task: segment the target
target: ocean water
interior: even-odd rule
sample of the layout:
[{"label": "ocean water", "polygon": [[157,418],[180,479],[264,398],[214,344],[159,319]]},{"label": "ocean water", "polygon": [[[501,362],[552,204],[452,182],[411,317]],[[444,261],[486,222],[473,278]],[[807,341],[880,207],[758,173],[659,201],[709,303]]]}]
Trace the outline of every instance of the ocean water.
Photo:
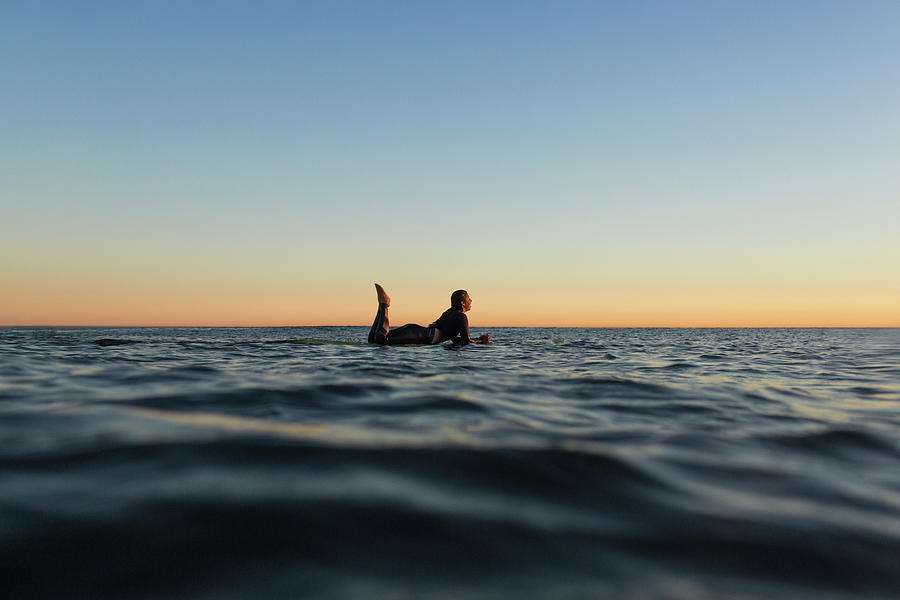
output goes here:
[{"label": "ocean water", "polygon": [[554,598],[896,598],[900,593],[900,329],[578,329],[494,328],[491,346],[382,347],[366,345],[363,327],[277,328],[0,329],[0,577],[5,597],[97,597]]}]

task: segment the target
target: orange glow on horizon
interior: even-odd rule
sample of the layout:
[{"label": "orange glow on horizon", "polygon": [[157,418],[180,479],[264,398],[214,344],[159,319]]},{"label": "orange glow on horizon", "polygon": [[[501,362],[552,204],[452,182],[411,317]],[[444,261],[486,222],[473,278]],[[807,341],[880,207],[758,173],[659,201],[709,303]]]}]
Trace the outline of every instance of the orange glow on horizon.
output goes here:
[{"label": "orange glow on horizon", "polygon": [[0,326],[257,326],[370,325],[377,305],[372,280],[382,281],[392,298],[391,325],[432,322],[449,304],[449,296],[458,280],[472,294],[473,305],[469,318],[472,329],[495,326],[618,327],[900,327],[900,283],[885,277],[882,270],[844,269],[841,278],[826,270],[818,272],[793,265],[788,269],[740,269],[710,266],[690,272],[622,265],[591,271],[584,262],[546,266],[539,271],[519,272],[499,265],[464,261],[438,280],[403,262],[407,257],[379,258],[400,274],[362,273],[384,268],[368,260],[336,264],[302,260],[294,271],[289,265],[260,258],[237,264],[194,252],[183,257],[162,257],[143,263],[128,254],[100,253],[75,255],[47,249],[47,254],[13,262],[10,254],[0,257]]},{"label": "orange glow on horizon", "polygon": [[[599,300],[589,296],[541,294],[539,303],[523,301],[527,294],[480,294],[473,292],[474,304],[469,316],[471,328],[511,326],[568,327],[900,327],[897,304],[888,299],[836,296],[811,299],[804,296],[740,298],[731,295],[691,297],[684,295],[661,299],[655,295],[608,297]],[[369,325],[375,313],[374,292],[328,295],[292,290],[290,294],[273,296],[235,291],[231,294],[190,291],[169,294],[144,290],[91,289],[68,294],[62,303],[58,293],[7,293],[0,303],[0,326],[260,326]],[[437,297],[414,296],[404,300],[395,294],[390,316],[394,326],[412,322],[428,325],[449,303]]]}]

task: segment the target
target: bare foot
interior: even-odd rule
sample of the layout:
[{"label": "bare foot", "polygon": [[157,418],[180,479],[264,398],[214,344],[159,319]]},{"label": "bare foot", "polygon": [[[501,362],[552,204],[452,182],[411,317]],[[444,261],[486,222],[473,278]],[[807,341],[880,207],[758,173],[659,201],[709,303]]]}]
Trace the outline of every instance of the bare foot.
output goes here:
[{"label": "bare foot", "polygon": [[386,304],[386,306],[390,306],[390,302],[391,302],[390,298],[386,293],[382,286],[377,283],[374,283],[376,290],[379,304]]}]

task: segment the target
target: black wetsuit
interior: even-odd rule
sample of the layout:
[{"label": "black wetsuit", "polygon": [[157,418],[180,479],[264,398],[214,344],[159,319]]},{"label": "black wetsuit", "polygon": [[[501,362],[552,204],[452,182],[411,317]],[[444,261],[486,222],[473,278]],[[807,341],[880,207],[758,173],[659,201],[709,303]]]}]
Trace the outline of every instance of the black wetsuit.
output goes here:
[{"label": "black wetsuit", "polygon": [[433,323],[427,327],[416,324],[407,324],[396,329],[390,330],[386,304],[379,304],[378,312],[368,336],[368,342],[387,345],[430,344],[452,339],[458,336],[461,343],[472,343],[469,336],[468,321],[467,317],[462,310],[455,308],[448,309]]}]

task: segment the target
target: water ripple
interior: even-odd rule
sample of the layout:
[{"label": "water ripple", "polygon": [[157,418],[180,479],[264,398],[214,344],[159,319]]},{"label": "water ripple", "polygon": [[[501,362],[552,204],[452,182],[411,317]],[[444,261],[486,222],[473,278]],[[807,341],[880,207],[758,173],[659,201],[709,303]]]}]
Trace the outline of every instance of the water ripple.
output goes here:
[{"label": "water ripple", "polygon": [[0,577],[10,597],[84,596],[88,597],[285,596],[364,597],[474,597],[821,598],[892,597],[900,586],[896,562],[900,547],[900,334],[897,330],[813,329],[567,329],[493,328],[490,346],[385,348],[367,345],[363,327],[224,329],[0,329]]}]

